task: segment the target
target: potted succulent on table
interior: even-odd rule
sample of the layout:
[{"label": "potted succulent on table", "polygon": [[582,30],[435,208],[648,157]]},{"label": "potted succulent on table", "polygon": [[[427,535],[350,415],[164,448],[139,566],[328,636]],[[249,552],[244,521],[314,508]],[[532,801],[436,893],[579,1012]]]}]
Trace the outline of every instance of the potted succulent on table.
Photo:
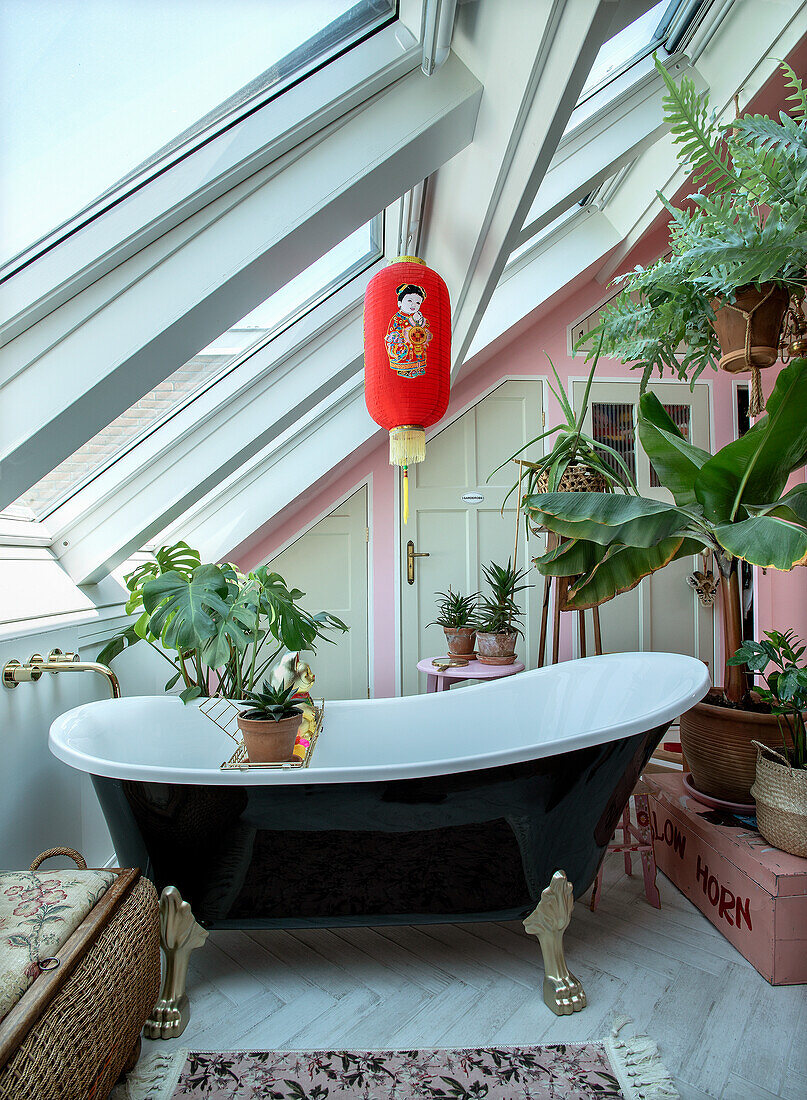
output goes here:
[{"label": "potted succulent on table", "polygon": [[802,660],[806,648],[791,630],[766,632],[763,641],[746,640],[731,659],[730,664],[744,666],[752,673],[761,675],[766,685],[756,687],[755,695],[779,720],[782,737],[781,751],[757,742],[756,777],[750,793],[755,798],[759,833],[771,844],[792,854],[807,857],[807,731],[804,726],[807,707],[807,665]]},{"label": "potted succulent on table", "polygon": [[515,599],[516,593],[533,586],[521,583],[528,573],[528,569],[517,569],[508,558],[507,566],[502,566],[492,562],[482,568],[491,594],[481,596],[478,612],[477,627],[477,654],[480,662],[489,665],[508,665],[516,662],[515,648],[518,635],[523,633],[518,625],[522,612]]},{"label": "potted succulent on table", "polygon": [[[781,371],[763,415],[747,433],[712,455],[688,442],[652,392],[641,395],[637,431],[661,485],[671,491],[673,503],[639,497],[599,493],[550,493],[527,496],[523,505],[534,521],[568,540],[535,560],[543,575],[575,578],[568,588],[567,607],[578,609],[592,607],[636,586],[643,578],[678,558],[708,551],[716,564],[721,592],[723,651],[728,659],[740,648],[742,616],[739,564],[742,560],[766,569],[788,570],[807,563],[807,483],[785,491],[789,475],[807,463],[807,359],[796,359]],[[749,678],[745,668],[727,661],[722,685],[681,718],[681,741],[695,787],[704,794],[732,802],[748,803],[756,759],[755,740],[776,746],[780,741],[777,715],[763,712],[751,696]]]},{"label": "potted succulent on table", "polygon": [[238,718],[238,725],[243,736],[249,761],[255,763],[283,762],[291,760],[296,737],[300,727],[302,711],[294,702],[295,684],[286,686],[285,682],[274,688],[267,679],[263,681],[262,691],[246,691],[244,701],[250,704],[249,708],[241,712]]},{"label": "potted succulent on table", "polygon": [[807,258],[807,210],[801,183],[807,158],[807,94],[800,79],[786,63],[782,66],[789,89],[790,114],[782,112],[778,121],[752,114],[721,124],[710,111],[708,94],[698,92],[690,78],[676,84],[659,61],[655,62],[667,86],[664,108],[682,166],[692,171],[697,189],[686,210],[677,208],[660,195],[671,214],[670,253],[647,268],[638,267],[621,279],[623,290],[602,312],[600,323],[580,342],[642,369],[642,389],[655,370],[662,376],[667,369],[692,383],[707,365],[733,372],[752,371],[750,413],[754,416],[763,411],[759,370],[777,362],[783,320],[792,298],[799,317],[804,293]]},{"label": "potted succulent on table", "polygon": [[439,625],[443,627],[447,643],[449,655],[466,657],[474,655],[476,631],[474,620],[479,593],[475,593],[465,596],[458,592],[454,592],[449,585],[448,592],[435,593],[438,597],[438,617],[430,625]]},{"label": "potted succulent on table", "polygon": [[124,578],[130,596],[126,606],[127,614],[138,614],[137,620],[114,637],[98,655],[99,662],[108,663],[127,647],[145,641],[172,666],[172,674],[164,688],[168,691],[181,682],[183,702],[215,696],[242,701],[270,670],[283,651],[315,650],[320,640],[333,641],[326,632],[348,630],[346,624],[326,611],[313,615],[299,605],[304,592],[287,586],[283,578],[264,565],[244,575],[231,564],[202,563],[198,551],[183,542],[159,548],[152,557]]}]

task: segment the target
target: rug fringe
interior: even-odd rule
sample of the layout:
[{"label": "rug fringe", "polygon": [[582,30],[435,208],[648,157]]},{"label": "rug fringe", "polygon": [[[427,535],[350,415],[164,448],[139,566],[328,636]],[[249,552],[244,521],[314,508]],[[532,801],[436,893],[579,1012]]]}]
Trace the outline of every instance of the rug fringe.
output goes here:
[{"label": "rug fringe", "polygon": [[135,1067],[111,1093],[109,1100],[170,1100],[177,1085],[188,1054],[188,1049],[178,1049],[171,1052],[159,1053],[141,1058]]},{"label": "rug fringe", "polygon": [[646,1036],[636,1036],[625,1039],[619,1038],[619,1033],[625,1025],[632,1021],[627,1017],[616,1017],[610,1038],[604,1041],[626,1100],[680,1100],[672,1077],[662,1062],[656,1042]]}]

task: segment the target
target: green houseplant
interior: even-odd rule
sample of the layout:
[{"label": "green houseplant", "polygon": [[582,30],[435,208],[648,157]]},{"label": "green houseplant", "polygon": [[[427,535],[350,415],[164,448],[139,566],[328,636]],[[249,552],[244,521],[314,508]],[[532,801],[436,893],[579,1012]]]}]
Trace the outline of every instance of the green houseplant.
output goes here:
[{"label": "green houseplant", "polygon": [[442,625],[446,637],[449,655],[457,656],[471,656],[474,652],[476,626],[474,621],[479,594],[475,593],[465,596],[458,592],[454,592],[449,585],[448,592],[436,593],[437,598],[438,616],[430,625]]},{"label": "green houseplant", "polygon": [[513,664],[516,660],[515,649],[517,637],[522,632],[518,624],[522,614],[515,597],[521,591],[533,586],[521,583],[530,570],[516,568],[508,558],[507,566],[502,566],[492,562],[482,568],[489,591],[481,597],[478,611],[477,628],[478,659],[482,664],[497,665]]},{"label": "green houseplant", "polygon": [[273,687],[268,680],[264,680],[261,691],[245,691],[244,699],[250,706],[241,712],[238,719],[238,726],[242,733],[250,762],[262,763],[287,761],[291,759],[297,733],[300,727],[301,709],[294,702],[295,684],[286,686],[285,682]]},{"label": "green houseplant", "polygon": [[545,491],[575,492],[623,490],[637,492],[631,472],[618,452],[583,432],[583,424],[587,413],[590,393],[597,364],[597,355],[591,367],[579,411],[575,414],[570,400],[551,358],[547,355],[557,388],[548,380],[548,384],[562,411],[563,422],[541,433],[521,446],[512,456],[493,471],[487,480],[533,445],[554,435],[555,439],[548,452],[535,461],[522,460],[523,477],[512,486],[504,499],[502,508],[521,483],[522,496]]},{"label": "green houseplant", "polygon": [[257,685],[283,651],[314,650],[320,640],[332,641],[325,632],[347,630],[345,623],[327,612],[312,614],[300,607],[303,591],[288,587],[282,577],[264,565],[245,575],[230,564],[201,563],[200,553],[181,542],[158,549],[153,556],[124,578],[130,594],[125,612],[139,616],[104,647],[97,659],[107,664],[125,648],[143,641],[151,646],[174,668],[165,688],[166,692],[182,681],[181,697],[185,703],[200,697],[217,696],[240,700]]},{"label": "green houseplant", "polygon": [[804,726],[807,707],[807,665],[803,660],[806,648],[791,629],[785,632],[768,631],[761,642],[746,640],[730,660],[730,664],[744,666],[752,673],[761,675],[765,686],[757,686],[756,695],[778,719],[782,734],[782,752],[759,743],[755,779],[751,792],[756,802],[758,827],[761,834],[773,845],[800,856],[807,856],[807,731]]},{"label": "green houseplant", "polygon": [[707,365],[733,371],[753,369],[752,416],[762,411],[758,370],[776,362],[782,321],[791,298],[803,298],[807,260],[807,210],[803,188],[807,163],[807,99],[802,82],[788,65],[782,65],[790,91],[790,113],[781,112],[778,121],[759,115],[749,115],[721,125],[710,112],[708,93],[700,93],[686,76],[677,85],[657,60],[667,90],[663,105],[682,166],[692,171],[697,190],[686,209],[677,208],[660,195],[670,213],[670,255],[645,268],[639,267],[622,278],[623,290],[602,312],[600,323],[582,339],[591,357],[596,347],[642,370],[642,388],[655,370],[661,375],[667,370],[693,383]]},{"label": "green houseplant", "polygon": [[[798,359],[780,372],[764,414],[747,433],[712,455],[686,441],[655,395],[647,392],[639,399],[638,434],[660,481],[672,493],[673,503],[623,495],[546,493],[525,498],[524,507],[534,521],[568,540],[535,560],[541,574],[574,578],[567,593],[567,607],[579,609],[594,606],[636,586],[642,578],[676,559],[705,550],[713,555],[719,576],[722,610],[723,652],[728,658],[740,648],[742,622],[739,562],[786,571],[807,562],[807,484],[785,491],[789,475],[807,462],[807,359]],[[706,794],[739,802],[748,800],[754,765],[753,739],[770,744],[778,742],[777,718],[753,706],[748,675],[742,666],[726,662],[723,686],[681,719],[682,743],[697,787]]]}]

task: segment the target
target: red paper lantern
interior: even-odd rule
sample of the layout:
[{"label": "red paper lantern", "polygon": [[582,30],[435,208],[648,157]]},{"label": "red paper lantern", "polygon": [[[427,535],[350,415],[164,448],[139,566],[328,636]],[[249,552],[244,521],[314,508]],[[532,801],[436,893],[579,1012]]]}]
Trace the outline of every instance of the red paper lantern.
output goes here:
[{"label": "red paper lantern", "polygon": [[[364,313],[365,375],[365,396],[367,408],[374,421],[390,432],[390,463],[404,468],[405,479],[408,465],[425,459],[425,429],[441,420],[448,406],[450,381],[450,305],[447,287],[441,277],[418,258],[405,256],[397,259],[371,279],[366,290]],[[405,520],[407,512],[405,480]]]}]

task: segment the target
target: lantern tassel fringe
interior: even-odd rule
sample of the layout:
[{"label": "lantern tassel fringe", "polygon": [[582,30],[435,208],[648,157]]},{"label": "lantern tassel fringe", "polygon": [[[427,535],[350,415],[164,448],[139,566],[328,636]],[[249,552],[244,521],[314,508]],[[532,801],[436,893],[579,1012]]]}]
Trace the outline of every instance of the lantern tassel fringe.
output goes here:
[{"label": "lantern tassel fringe", "polygon": [[425,431],[423,427],[412,425],[406,425],[390,429],[390,464],[398,466],[405,466],[421,462],[425,459]]}]

